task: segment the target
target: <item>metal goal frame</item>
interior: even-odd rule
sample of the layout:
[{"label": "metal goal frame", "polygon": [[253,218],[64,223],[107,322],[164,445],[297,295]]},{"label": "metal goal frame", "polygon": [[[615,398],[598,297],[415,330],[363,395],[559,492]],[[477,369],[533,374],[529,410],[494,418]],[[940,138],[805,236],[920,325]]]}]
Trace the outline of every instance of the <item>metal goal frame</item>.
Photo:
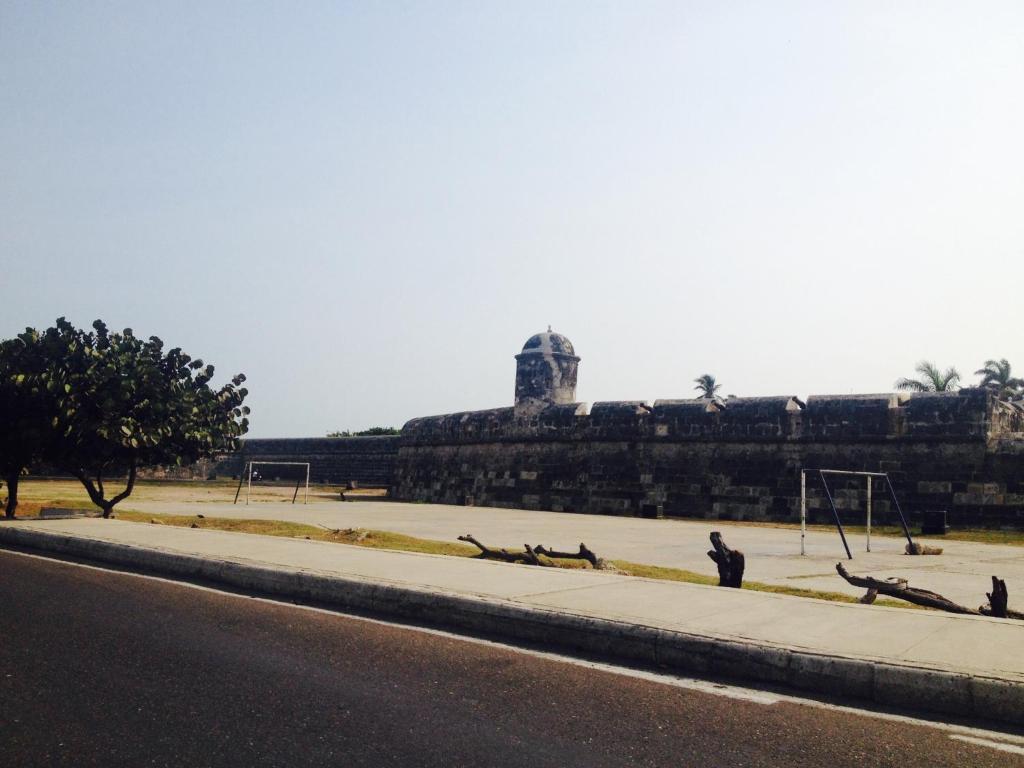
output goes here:
[{"label": "metal goal frame", "polygon": [[[248,461],[240,476],[233,504],[237,504],[243,482],[248,478],[246,499],[244,504],[249,505],[252,486],[253,472],[254,467],[263,465],[286,466],[302,466],[306,467],[305,479],[304,504],[308,504],[308,494],[310,475],[310,462],[305,462]],[[292,504],[296,503],[297,495],[302,483],[302,477],[296,479],[295,490],[293,494]]]},{"label": "metal goal frame", "polygon": [[806,522],[807,510],[806,477],[808,473],[817,473],[820,479],[830,505],[838,531],[848,558],[852,560],[853,558],[832,494],[826,479],[826,475],[832,475],[852,477],[862,477],[866,479],[866,551],[871,552],[872,482],[874,478],[884,478],[887,489],[896,509],[905,535],[912,552],[914,544],[906,521],[888,473],[827,469],[801,469],[800,481],[801,547],[800,555],[805,555]]}]

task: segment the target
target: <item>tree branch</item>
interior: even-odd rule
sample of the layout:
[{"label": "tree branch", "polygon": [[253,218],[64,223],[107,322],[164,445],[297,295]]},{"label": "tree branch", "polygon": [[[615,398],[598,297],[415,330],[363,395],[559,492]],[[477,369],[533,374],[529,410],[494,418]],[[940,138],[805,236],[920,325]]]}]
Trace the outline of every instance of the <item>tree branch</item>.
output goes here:
[{"label": "tree branch", "polygon": [[498,550],[492,549],[484,545],[477,540],[470,534],[458,536],[458,540],[473,544],[481,550],[479,557],[486,559],[493,559],[505,562],[515,563],[524,561],[524,553],[511,553],[504,549]]},{"label": "tree branch", "polygon": [[579,559],[589,561],[594,568],[599,568],[600,558],[583,543],[581,544],[578,552],[574,553],[551,550],[539,545],[532,549],[539,555],[543,555],[550,558],[567,559]]},{"label": "tree branch", "polygon": [[842,563],[837,563],[836,568],[839,575],[850,584],[880,594],[904,600],[911,603],[954,613],[972,615],[981,615],[981,611],[971,609],[953,602],[941,595],[927,590],[909,587],[906,580],[897,578],[885,580],[881,580],[870,577],[860,577],[849,575]]}]

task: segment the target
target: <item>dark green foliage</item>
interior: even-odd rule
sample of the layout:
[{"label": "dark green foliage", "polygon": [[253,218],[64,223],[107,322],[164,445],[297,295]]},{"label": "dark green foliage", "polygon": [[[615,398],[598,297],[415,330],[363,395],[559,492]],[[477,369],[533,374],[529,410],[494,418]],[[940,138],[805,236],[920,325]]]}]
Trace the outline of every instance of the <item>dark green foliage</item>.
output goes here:
[{"label": "dark green foliage", "polygon": [[693,389],[699,390],[701,398],[710,399],[715,397],[717,392],[722,387],[717,382],[715,377],[710,374],[704,374],[693,380],[697,386]]},{"label": "dark green foliage", "polygon": [[400,434],[400,430],[393,427],[373,427],[365,430],[357,431],[346,430],[329,432],[326,437],[333,438],[347,437],[368,436],[375,436],[396,435]]},{"label": "dark green foliage", "polygon": [[921,361],[914,370],[920,374],[919,379],[901,378],[895,384],[896,389],[900,390],[918,392],[937,392],[956,391],[959,387],[960,375],[954,367],[950,367],[943,372],[935,365],[928,361]]},{"label": "dark green foliage", "polygon": [[1012,399],[1021,395],[1024,390],[1024,379],[1012,377],[1012,366],[1005,358],[1000,360],[987,360],[984,367],[976,371],[975,375],[982,376],[981,386],[991,391],[998,397],[1005,399]]},{"label": "dark green foliage", "polygon": [[13,517],[17,506],[19,477],[31,466],[39,461],[52,436],[54,415],[54,400],[50,393],[47,381],[40,376],[46,365],[38,334],[27,332],[16,338],[0,342],[0,478],[7,486],[6,517]]},{"label": "dark green foliage", "polygon": [[[161,465],[185,465],[214,454],[237,449],[238,438],[248,430],[247,409],[242,403],[248,391],[240,386],[246,378],[240,374],[217,390],[210,386],[215,367],[193,359],[178,348],[166,351],[160,338],[138,339],[129,328],[114,334],[98,319],[90,332],[78,329],[62,318],[41,334],[30,328],[17,339],[33,354],[26,356],[30,364],[12,374],[14,382],[49,418],[49,430],[41,450],[42,460],[79,478],[94,503],[109,517],[112,507],[131,493],[139,468]],[[124,490],[108,499],[104,480],[128,476]]]}]

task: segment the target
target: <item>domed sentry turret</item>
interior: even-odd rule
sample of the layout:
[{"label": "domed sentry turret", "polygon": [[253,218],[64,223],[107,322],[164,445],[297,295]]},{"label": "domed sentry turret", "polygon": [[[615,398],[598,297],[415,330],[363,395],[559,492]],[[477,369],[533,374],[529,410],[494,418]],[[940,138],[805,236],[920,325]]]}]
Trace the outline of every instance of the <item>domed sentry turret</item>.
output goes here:
[{"label": "domed sentry turret", "polygon": [[517,366],[515,390],[515,406],[517,410],[539,409],[551,404],[569,404],[575,402],[578,364],[580,358],[576,356],[571,342],[563,335],[552,332],[549,325],[548,331],[534,335],[527,340],[520,354],[516,355]]}]

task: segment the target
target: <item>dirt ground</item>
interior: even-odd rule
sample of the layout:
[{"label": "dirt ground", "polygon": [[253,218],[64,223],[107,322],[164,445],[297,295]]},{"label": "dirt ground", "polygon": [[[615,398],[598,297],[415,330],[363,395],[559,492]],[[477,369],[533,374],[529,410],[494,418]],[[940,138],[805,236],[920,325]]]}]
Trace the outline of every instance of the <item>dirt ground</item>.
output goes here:
[{"label": "dirt ground", "polygon": [[[131,496],[120,504],[119,508],[132,509],[135,502],[184,503],[230,503],[234,498],[239,483],[234,480],[190,481],[140,480],[136,485]],[[42,507],[94,508],[82,484],[76,480],[24,478],[19,485],[19,515],[27,515]],[[253,485],[250,502],[272,502],[291,501],[296,487],[292,485],[260,483]],[[308,503],[340,502],[343,486],[310,485]],[[108,495],[117,494],[124,484],[114,481],[107,486]],[[240,503],[245,500],[246,488],[243,484],[239,498]],[[302,501],[304,489],[300,487],[298,501]],[[0,494],[6,499],[6,487]]]}]

